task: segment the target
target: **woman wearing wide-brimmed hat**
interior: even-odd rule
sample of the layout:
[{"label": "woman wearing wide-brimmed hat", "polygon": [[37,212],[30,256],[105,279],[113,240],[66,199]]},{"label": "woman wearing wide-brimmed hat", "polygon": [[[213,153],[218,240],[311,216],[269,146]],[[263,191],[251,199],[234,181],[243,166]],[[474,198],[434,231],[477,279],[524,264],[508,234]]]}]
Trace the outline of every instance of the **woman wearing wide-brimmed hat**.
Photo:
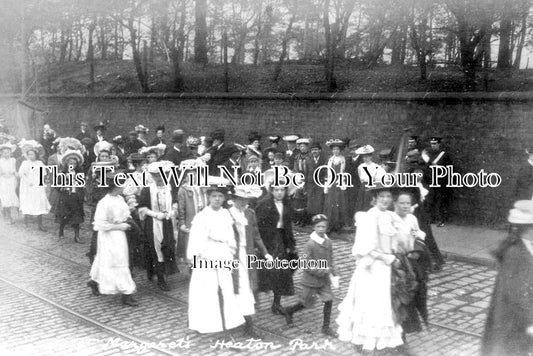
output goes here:
[{"label": "woman wearing wide-brimmed hat", "polygon": [[370,182],[370,178],[374,182],[380,182],[381,177],[386,173],[378,164],[372,161],[372,157],[375,150],[371,145],[364,145],[355,150],[355,154],[361,156],[363,161],[357,168],[358,175],[361,183],[361,187],[358,191],[356,212],[359,211],[367,211],[371,206],[373,196],[368,189],[366,189]]},{"label": "woman wearing wide-brimmed hat", "polygon": [[[58,188],[58,200],[55,213],[55,219],[59,226],[59,238],[63,238],[65,226],[70,225],[74,230],[74,241],[78,243],[84,243],[80,238],[80,224],[83,223],[85,215],[84,210],[85,187],[72,185]],[[67,150],[62,154],[61,159],[62,172],[66,174],[74,175],[82,172],[83,162],[83,156],[78,150]]]},{"label": "woman wearing wide-brimmed hat", "polygon": [[401,219],[393,212],[389,210],[393,201],[392,188],[384,187],[379,183],[370,191],[375,200],[375,206],[366,212],[356,212],[356,219],[357,226],[354,246],[352,252],[356,259],[356,264],[346,296],[339,307],[340,313],[337,319],[339,339],[360,346],[363,350],[370,351],[376,349],[395,348],[403,344],[401,323],[397,320],[393,306],[391,279],[392,275],[392,265],[396,260],[395,251],[400,232],[399,227],[402,223]]},{"label": "woman wearing wide-brimmed hat", "polygon": [[23,156],[26,160],[22,162],[18,172],[20,179],[20,210],[24,217],[24,222],[27,226],[29,216],[37,216],[38,228],[42,231],[46,231],[43,225],[43,221],[42,217],[49,212],[51,207],[47,198],[45,187],[39,185],[40,177],[40,167],[44,167],[43,163],[39,158],[44,156],[44,150],[41,144],[34,141],[23,141],[20,143]]},{"label": "woman wearing wide-brimmed hat", "polygon": [[[231,270],[223,268],[217,268],[216,264],[225,263],[231,263],[237,250],[237,245],[233,226],[234,222],[228,210],[223,208],[227,189],[218,185],[213,179],[207,191],[209,205],[197,214],[193,219],[190,231],[187,255],[188,260],[197,262],[193,266],[189,289],[189,306],[188,310],[189,328],[202,333],[209,333],[225,331],[237,327],[245,322],[237,297]],[[211,268],[211,263],[215,263],[215,267]]]},{"label": "woman wearing wide-brimmed hat", "polygon": [[514,208],[509,211],[508,222],[512,224],[509,236],[505,239],[494,253],[499,265],[499,269],[487,317],[482,345],[481,354],[489,356],[510,355],[526,356],[531,354],[533,347],[533,215],[533,200],[521,200],[514,203]]},{"label": "woman wearing wide-brimmed hat", "polygon": [[10,225],[14,223],[13,216],[14,212],[19,206],[19,200],[16,192],[18,180],[17,178],[16,161],[12,156],[12,155],[15,150],[15,145],[9,143],[0,144],[0,204],[2,208],[2,215],[4,219],[9,221]]},{"label": "woman wearing wide-brimmed hat", "polygon": [[346,187],[338,186],[342,183],[340,179],[334,180],[330,170],[333,170],[337,175],[346,173],[346,162],[345,158],[341,153],[345,146],[345,142],[339,139],[326,141],[326,145],[331,149],[332,154],[327,163],[328,168],[329,168],[326,181],[332,183],[331,187],[324,188],[325,198],[323,212],[328,218],[329,222],[329,233],[340,232],[343,227],[347,226],[349,220],[348,211],[348,205]]}]

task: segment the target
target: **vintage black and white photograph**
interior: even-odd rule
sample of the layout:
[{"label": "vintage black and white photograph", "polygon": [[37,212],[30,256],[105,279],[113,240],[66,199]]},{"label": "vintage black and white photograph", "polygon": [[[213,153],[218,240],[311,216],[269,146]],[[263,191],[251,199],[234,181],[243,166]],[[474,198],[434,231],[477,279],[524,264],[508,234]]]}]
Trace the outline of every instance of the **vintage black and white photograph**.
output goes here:
[{"label": "vintage black and white photograph", "polygon": [[0,0],[0,354],[22,356],[220,355],[533,356],[533,0]]}]

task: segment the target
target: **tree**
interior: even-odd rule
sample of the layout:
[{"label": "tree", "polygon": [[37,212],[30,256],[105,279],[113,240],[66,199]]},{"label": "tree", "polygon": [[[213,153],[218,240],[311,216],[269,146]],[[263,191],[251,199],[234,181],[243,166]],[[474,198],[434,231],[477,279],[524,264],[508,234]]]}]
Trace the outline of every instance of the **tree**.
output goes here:
[{"label": "tree", "polygon": [[456,33],[459,40],[460,61],[465,77],[465,86],[466,90],[475,90],[476,84],[476,69],[483,54],[481,51],[476,54],[476,50],[484,38],[491,30],[494,21],[495,11],[494,13],[495,0],[482,0],[475,2],[459,0],[446,0],[446,5],[455,18],[456,22]]},{"label": "tree", "polygon": [[195,0],[195,43],[194,41],[195,50],[194,59],[196,63],[204,64],[204,65],[208,63],[207,50],[207,23],[206,19],[207,11],[207,0]]}]

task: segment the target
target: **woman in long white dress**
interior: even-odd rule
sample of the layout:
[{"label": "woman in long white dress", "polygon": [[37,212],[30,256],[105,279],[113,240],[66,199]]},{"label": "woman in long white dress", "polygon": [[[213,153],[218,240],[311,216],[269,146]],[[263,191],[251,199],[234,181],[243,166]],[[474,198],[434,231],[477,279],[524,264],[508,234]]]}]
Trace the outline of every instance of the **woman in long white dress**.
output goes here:
[{"label": "woman in long white dress", "polygon": [[356,258],[356,266],[345,298],[339,307],[340,312],[337,322],[339,326],[338,332],[340,340],[362,346],[363,350],[394,348],[403,344],[402,337],[402,327],[395,319],[391,298],[391,265],[396,259],[393,254],[399,233],[398,228],[402,223],[394,212],[388,210],[392,203],[392,191],[383,187],[374,190],[375,206],[366,212],[360,212],[356,213],[357,230],[352,253]]},{"label": "woman in long white dress", "polygon": [[8,220],[10,224],[14,224],[13,216],[14,210],[19,207],[19,200],[16,193],[17,179],[16,160],[11,156],[16,146],[7,143],[0,145],[0,204],[2,208],[2,214],[4,219]]},{"label": "woman in long white dress", "polygon": [[193,262],[193,266],[189,289],[189,328],[202,333],[208,333],[224,331],[234,328],[244,323],[244,318],[235,293],[231,270],[214,265],[212,269],[207,266],[200,266],[200,263],[222,263],[233,260],[237,247],[233,225],[233,219],[228,210],[221,207],[225,199],[224,189],[219,187],[212,187],[207,190],[209,205],[197,214],[193,219],[190,231],[187,253],[187,258]]},{"label": "woman in long white dress", "polygon": [[97,252],[90,273],[91,281],[87,283],[92,289],[94,295],[103,294],[122,294],[122,300],[123,304],[131,306],[138,306],[137,302],[132,296],[136,289],[136,286],[132,278],[129,266],[129,252],[127,239],[125,231],[131,228],[129,222],[131,220],[129,207],[121,195],[124,188],[114,186],[111,179],[107,183],[110,187],[108,193],[98,202],[94,216],[93,229],[98,232],[97,243]]},{"label": "woman in long white dress", "polygon": [[38,146],[32,147],[22,147],[26,160],[22,162],[18,172],[20,179],[20,210],[24,217],[24,222],[26,226],[28,222],[28,216],[37,216],[38,228],[42,231],[46,231],[43,225],[42,217],[49,212],[51,207],[49,203],[44,185],[40,186],[39,184],[40,176],[40,167],[44,167],[44,163],[38,159],[38,153],[40,148]]}]

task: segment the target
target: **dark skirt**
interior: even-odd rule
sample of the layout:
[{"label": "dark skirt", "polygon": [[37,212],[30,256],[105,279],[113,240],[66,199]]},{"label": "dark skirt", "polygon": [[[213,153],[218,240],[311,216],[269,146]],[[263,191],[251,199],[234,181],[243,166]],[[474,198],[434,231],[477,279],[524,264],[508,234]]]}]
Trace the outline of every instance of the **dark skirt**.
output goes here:
[{"label": "dark skirt", "polygon": [[79,191],[75,193],[72,193],[68,190],[60,190],[58,194],[58,199],[56,209],[56,222],[61,223],[65,225],[78,225],[84,222],[84,209],[83,205],[84,199],[83,191]]},{"label": "dark skirt", "polygon": [[428,210],[427,211],[427,206],[422,203],[419,203],[419,207],[416,209],[415,214],[419,222],[420,230],[426,233],[425,242],[428,249],[430,253],[431,259],[433,264],[441,265],[445,262],[439,248],[433,235],[431,225],[431,216]]},{"label": "dark skirt", "polygon": [[[285,296],[294,295],[293,274],[294,271],[290,269],[258,269],[258,275],[259,279],[258,290],[262,292],[273,291],[273,293]],[[290,255],[286,252],[286,248],[283,239],[284,229],[276,229],[277,233],[276,236],[270,236],[271,241],[266,244],[268,250],[274,259],[289,259]]]},{"label": "dark skirt", "polygon": [[338,187],[332,186],[329,190],[328,194],[326,194],[324,205],[324,214],[328,217],[329,221],[329,230],[334,232],[339,231],[344,227],[348,225],[349,220],[348,213],[348,204],[346,191],[342,190]]},{"label": "dark skirt", "polygon": [[307,203],[306,201],[307,209],[307,214],[311,216],[318,214],[322,214],[324,210],[324,188],[320,187],[313,183],[306,183],[310,185],[307,188]]},{"label": "dark skirt", "polygon": [[357,200],[355,212],[362,211],[367,211],[372,207],[371,203],[373,199],[373,195],[371,191],[367,191],[363,188],[362,188],[358,190],[357,195]]}]

